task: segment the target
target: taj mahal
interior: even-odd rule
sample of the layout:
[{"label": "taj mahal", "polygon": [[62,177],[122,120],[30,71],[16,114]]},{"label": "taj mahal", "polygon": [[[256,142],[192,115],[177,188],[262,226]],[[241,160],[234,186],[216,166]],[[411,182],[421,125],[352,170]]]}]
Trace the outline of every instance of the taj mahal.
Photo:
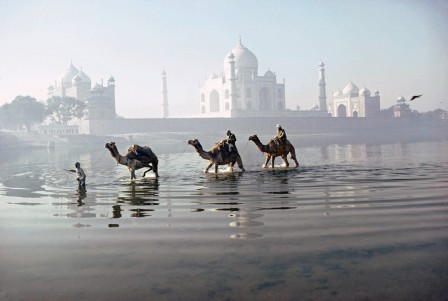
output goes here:
[{"label": "taj mahal", "polygon": [[278,83],[276,75],[272,71],[268,70],[262,75],[258,75],[258,59],[251,51],[242,44],[241,41],[228,53],[224,59],[222,76],[211,75],[200,89],[200,113],[202,117],[217,117],[262,116],[278,116],[285,111],[285,83]]},{"label": "taj mahal", "polygon": [[322,61],[318,64],[319,78],[318,103],[309,111],[287,110],[285,103],[285,80],[281,83],[277,82],[277,75],[269,69],[262,75],[258,75],[258,58],[240,42],[224,57],[222,76],[211,75],[200,89],[200,117],[317,117],[368,117],[373,116],[380,111],[380,95],[377,89],[372,96],[367,87],[360,89],[350,81],[342,91],[338,90],[332,94],[332,99],[327,101],[325,75],[325,66]]},{"label": "taj mahal", "polygon": [[[203,118],[266,118],[313,117],[317,118],[326,117],[373,117],[380,111],[380,94],[377,89],[372,93],[364,86],[361,90],[351,80],[342,91],[338,89],[332,93],[330,98],[327,98],[325,72],[325,64],[321,61],[318,65],[318,76],[316,94],[316,105],[309,110],[294,110],[286,108],[285,89],[285,79],[279,82],[275,72],[268,70],[259,75],[258,59],[253,52],[243,45],[240,39],[236,46],[232,48],[224,58],[222,75],[210,75],[200,87],[198,92],[198,112],[194,117]],[[79,133],[100,133],[108,131],[120,122],[130,126],[138,122],[133,118],[119,118],[116,113],[115,98],[115,78],[111,75],[105,85],[102,80],[94,85],[87,74],[70,63],[69,67],[64,70],[60,79],[49,86],[47,96],[73,97],[86,103],[86,110],[85,115],[79,126]],[[161,113],[162,119],[174,120],[169,114],[169,102],[167,88],[168,75],[164,70],[161,75],[162,86]]]}]

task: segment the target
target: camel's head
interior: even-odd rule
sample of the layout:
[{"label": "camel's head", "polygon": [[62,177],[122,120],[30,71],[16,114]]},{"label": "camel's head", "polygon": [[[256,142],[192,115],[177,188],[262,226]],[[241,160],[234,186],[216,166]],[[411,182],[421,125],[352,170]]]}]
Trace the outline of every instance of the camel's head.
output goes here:
[{"label": "camel's head", "polygon": [[115,144],[115,142],[109,142],[111,143],[106,143],[105,148],[106,148],[113,154],[111,155],[115,155],[116,151],[117,153],[117,148]]},{"label": "camel's head", "polygon": [[259,140],[258,136],[254,134],[255,135],[253,135],[248,138],[248,140],[253,141],[259,141]]},{"label": "camel's head", "polygon": [[116,148],[115,143],[116,142],[109,142],[111,143],[106,143],[105,145],[105,149],[106,148],[110,150],[114,148]]},{"label": "camel's head", "polygon": [[202,147],[200,143],[197,139],[193,139],[195,140],[190,140],[189,139],[188,144],[191,145],[196,148],[197,147]]}]

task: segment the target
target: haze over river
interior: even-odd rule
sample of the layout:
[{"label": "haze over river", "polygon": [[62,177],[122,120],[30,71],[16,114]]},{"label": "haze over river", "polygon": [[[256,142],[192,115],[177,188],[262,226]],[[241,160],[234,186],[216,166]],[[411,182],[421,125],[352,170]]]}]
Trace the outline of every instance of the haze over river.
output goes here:
[{"label": "haze over river", "polygon": [[[247,171],[230,173],[222,166],[218,175],[202,173],[207,164],[185,141],[169,142],[169,148],[155,141],[150,145],[159,158],[159,180],[150,171],[144,180],[130,182],[127,167],[117,164],[103,146],[23,150],[0,150],[0,300],[393,300],[448,300],[448,141],[435,141],[380,144],[332,144],[302,147],[299,139],[291,137],[301,166],[297,168],[261,168],[264,158],[252,142],[246,143],[246,137],[238,137],[237,144]],[[77,160],[88,174],[86,191],[79,191],[74,174],[63,170],[73,168]],[[130,143],[117,142],[118,148],[123,155]],[[200,136],[196,136],[207,150],[212,146],[211,139],[203,142]]]}]

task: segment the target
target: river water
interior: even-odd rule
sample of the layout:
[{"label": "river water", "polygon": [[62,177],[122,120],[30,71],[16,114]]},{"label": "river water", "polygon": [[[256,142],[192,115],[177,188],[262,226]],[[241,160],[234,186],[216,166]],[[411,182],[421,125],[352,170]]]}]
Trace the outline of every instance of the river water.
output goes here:
[{"label": "river water", "polygon": [[[126,166],[118,165],[104,147],[47,149],[2,151],[0,177],[0,300],[448,300],[448,141],[329,145],[300,147],[300,141],[294,141],[300,168],[261,168],[264,159],[255,144],[237,141],[247,171],[231,173],[222,167],[217,175],[203,173],[206,164],[184,140],[165,152],[163,146],[154,144],[153,149],[159,157],[159,180],[149,173],[145,179],[131,182]],[[73,169],[77,160],[87,173],[87,190],[78,190],[74,174],[63,169]],[[116,145],[123,154],[129,145]],[[211,147],[211,143],[203,143],[205,148]]]}]

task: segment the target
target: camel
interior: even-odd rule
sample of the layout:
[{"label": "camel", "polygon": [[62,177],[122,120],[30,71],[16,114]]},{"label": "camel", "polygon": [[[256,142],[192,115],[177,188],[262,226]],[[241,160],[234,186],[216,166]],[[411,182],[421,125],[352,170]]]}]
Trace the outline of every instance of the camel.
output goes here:
[{"label": "camel", "polygon": [[273,139],[267,145],[263,145],[260,141],[257,135],[249,136],[249,140],[254,142],[256,144],[260,151],[264,153],[266,157],[265,165],[264,163],[263,167],[267,167],[270,160],[272,157],[272,168],[274,168],[274,161],[277,156],[281,156],[283,159],[287,167],[290,166],[286,156],[290,153],[291,155],[291,159],[295,161],[296,167],[300,166],[297,160],[294,146],[287,140],[282,144],[278,145]]},{"label": "camel", "polygon": [[[119,164],[127,166],[130,172],[131,176],[131,180],[136,179],[135,170],[147,167],[150,168],[143,173],[143,177],[145,177],[146,173],[152,170],[155,173],[156,177],[159,177],[158,172],[158,158],[151,150],[150,155],[140,155],[136,154],[133,150],[133,146],[130,148],[128,153],[124,156],[119,154],[119,152],[114,142],[109,142],[111,143],[106,143],[105,148],[109,149],[112,156],[117,162]],[[144,147],[148,149],[148,147]]]},{"label": "camel", "polygon": [[204,159],[209,160],[209,164],[204,171],[206,174],[210,168],[215,164],[215,173],[218,174],[218,165],[229,165],[232,172],[233,170],[234,163],[238,163],[238,167],[243,171],[245,171],[241,158],[236,148],[233,148],[232,152],[229,151],[229,148],[227,143],[220,142],[218,143],[208,151],[204,151],[202,146],[198,140],[194,139],[195,140],[189,140],[188,144],[193,146],[200,157]]}]

